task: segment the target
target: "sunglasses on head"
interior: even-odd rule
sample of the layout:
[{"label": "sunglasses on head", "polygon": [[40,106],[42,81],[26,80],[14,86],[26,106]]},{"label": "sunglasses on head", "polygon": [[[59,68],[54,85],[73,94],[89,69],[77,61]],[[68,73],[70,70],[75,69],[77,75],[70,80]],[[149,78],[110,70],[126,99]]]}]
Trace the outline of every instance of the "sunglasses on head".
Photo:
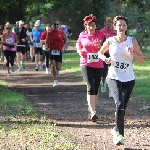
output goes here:
[{"label": "sunglasses on head", "polygon": [[60,25],[58,24],[53,24],[56,25]]},{"label": "sunglasses on head", "polygon": [[9,27],[5,28],[8,29],[12,29]]}]

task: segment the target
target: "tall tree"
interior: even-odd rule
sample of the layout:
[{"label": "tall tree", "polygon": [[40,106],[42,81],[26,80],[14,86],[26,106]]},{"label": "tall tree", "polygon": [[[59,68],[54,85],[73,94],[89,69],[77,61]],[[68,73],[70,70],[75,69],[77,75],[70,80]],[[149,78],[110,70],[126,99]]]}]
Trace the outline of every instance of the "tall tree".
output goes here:
[{"label": "tall tree", "polygon": [[122,4],[122,0],[116,0],[116,15],[121,15],[122,14],[121,9]]}]

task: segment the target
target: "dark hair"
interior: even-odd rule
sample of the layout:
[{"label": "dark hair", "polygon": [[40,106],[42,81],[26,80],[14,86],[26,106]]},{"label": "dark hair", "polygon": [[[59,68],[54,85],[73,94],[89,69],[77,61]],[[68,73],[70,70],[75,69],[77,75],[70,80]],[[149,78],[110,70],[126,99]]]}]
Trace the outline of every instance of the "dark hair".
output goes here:
[{"label": "dark hair", "polygon": [[84,23],[84,26],[92,22],[95,22],[96,24],[97,19],[96,21],[96,16],[92,15],[94,14],[89,14],[91,15],[87,16],[83,19]]},{"label": "dark hair", "polygon": [[[113,26],[116,26],[116,22],[119,20],[124,20],[126,23],[128,27],[128,19],[125,17],[120,15],[115,17],[114,16],[113,22]],[[127,36],[127,31],[125,33]]]}]

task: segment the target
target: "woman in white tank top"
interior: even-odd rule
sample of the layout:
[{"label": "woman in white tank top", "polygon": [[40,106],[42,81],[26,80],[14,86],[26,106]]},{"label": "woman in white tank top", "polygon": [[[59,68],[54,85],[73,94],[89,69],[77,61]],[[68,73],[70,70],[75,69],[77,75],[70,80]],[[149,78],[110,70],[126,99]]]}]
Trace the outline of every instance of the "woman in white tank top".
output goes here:
[{"label": "woman in white tank top", "polygon": [[[109,38],[105,41],[98,54],[99,58],[103,60],[108,64],[112,64],[111,65],[108,72],[108,85],[113,95],[114,100],[116,105],[116,109],[115,116],[116,125],[111,131],[111,132],[113,136],[113,141],[115,145],[125,144],[124,143],[124,117],[126,108],[135,83],[135,78],[133,70],[132,61],[134,59],[140,63],[144,62],[143,56],[138,43],[137,40],[129,36],[127,36],[127,32],[128,20],[123,16],[116,16],[113,21],[114,29],[116,30],[117,34],[118,35]],[[103,54],[109,49],[110,58],[105,58],[107,57]]]}]

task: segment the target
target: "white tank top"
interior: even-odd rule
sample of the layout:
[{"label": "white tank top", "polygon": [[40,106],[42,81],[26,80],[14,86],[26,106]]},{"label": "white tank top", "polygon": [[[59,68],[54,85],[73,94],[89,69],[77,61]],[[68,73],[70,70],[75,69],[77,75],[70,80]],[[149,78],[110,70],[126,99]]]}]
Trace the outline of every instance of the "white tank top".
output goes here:
[{"label": "white tank top", "polygon": [[118,43],[115,39],[114,37],[109,37],[108,40],[110,45],[109,46],[109,53],[112,61],[108,71],[108,77],[112,79],[118,80],[122,82],[125,82],[130,81],[135,79],[132,63],[133,57],[128,51],[127,46],[131,46],[133,50],[133,44],[132,40],[133,38],[129,36],[128,36],[126,41],[121,43]]}]

